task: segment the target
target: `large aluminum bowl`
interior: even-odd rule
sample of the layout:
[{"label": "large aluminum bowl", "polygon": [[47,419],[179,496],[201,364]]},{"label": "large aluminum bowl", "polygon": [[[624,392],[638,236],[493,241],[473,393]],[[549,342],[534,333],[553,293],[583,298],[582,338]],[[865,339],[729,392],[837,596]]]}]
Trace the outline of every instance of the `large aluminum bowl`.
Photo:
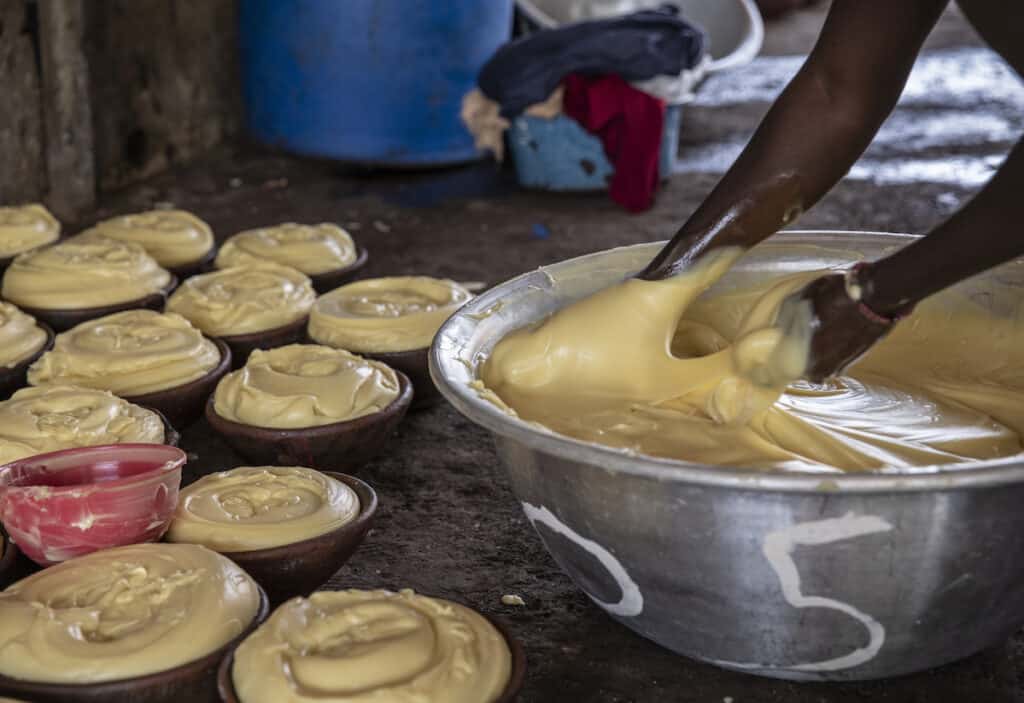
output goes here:
[{"label": "large aluminum bowl", "polygon": [[[643,266],[661,245],[651,244],[608,251],[560,263],[513,279],[474,299],[441,328],[431,352],[431,372],[440,391],[468,418],[490,430],[527,517],[558,564],[596,603],[622,624],[674,651],[727,668],[787,679],[869,679],[904,674],[952,661],[1004,640],[1024,623],[1024,461],[1015,459],[905,473],[841,474],[758,473],[639,456],[557,435],[504,413],[469,386],[490,349],[509,331],[540,319],[570,301],[612,283]],[[911,239],[901,235],[843,232],[803,232],[781,235],[748,255],[741,264],[746,271],[771,274],[874,257]],[[950,307],[966,296],[998,315],[1020,316],[1024,297],[1024,266],[1013,264],[962,285],[941,298]]]}]

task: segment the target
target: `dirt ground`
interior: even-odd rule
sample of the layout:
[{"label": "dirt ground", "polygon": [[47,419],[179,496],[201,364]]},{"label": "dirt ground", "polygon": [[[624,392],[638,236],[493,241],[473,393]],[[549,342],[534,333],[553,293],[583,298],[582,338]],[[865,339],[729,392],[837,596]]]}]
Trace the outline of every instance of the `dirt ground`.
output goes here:
[{"label": "dirt ground", "polygon": [[[572,585],[547,555],[514,501],[488,435],[446,405],[410,414],[385,452],[357,474],[379,490],[381,516],[362,548],[330,582],[331,587],[409,587],[458,600],[505,619],[527,649],[529,672],[521,701],[807,703],[866,701],[991,702],[1024,700],[1024,636],[964,662],[895,681],[844,685],[798,685],[727,672],[674,655],[613,622]],[[559,195],[518,191],[511,172],[488,163],[431,173],[369,173],[239,147],[218,151],[202,161],[107,198],[86,222],[163,202],[190,209],[209,221],[221,238],[248,227],[286,220],[340,222],[371,252],[367,275],[422,274],[493,284],[539,265],[613,246],[668,238],[715,182],[812,43],[823,14],[818,8],[769,26],[764,55],[748,67],[706,81],[696,102],[685,108],[680,167],[648,214],[629,216],[601,195]],[[836,190],[800,220],[798,227],[925,232],[972,193],[992,171],[1024,125],[1024,90],[954,12],[942,20],[900,105],[865,158]],[[203,422],[184,430],[183,446],[196,456],[187,466],[187,479],[242,463]],[[521,595],[526,606],[502,606],[503,594]]]}]

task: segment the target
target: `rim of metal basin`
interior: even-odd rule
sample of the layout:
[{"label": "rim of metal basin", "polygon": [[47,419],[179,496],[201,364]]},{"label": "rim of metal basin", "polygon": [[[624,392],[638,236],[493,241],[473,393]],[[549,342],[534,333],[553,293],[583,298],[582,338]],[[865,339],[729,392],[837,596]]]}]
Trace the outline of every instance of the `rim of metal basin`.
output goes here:
[{"label": "rim of metal basin", "polygon": [[[501,302],[504,292],[534,275],[536,271],[523,274],[498,285],[467,303],[441,327],[430,350],[430,372],[436,386],[447,400],[463,415],[494,433],[521,443],[534,450],[602,470],[630,474],[668,482],[681,482],[725,488],[780,492],[847,493],[876,493],[946,491],[994,486],[1024,481],[1024,458],[1017,456],[1000,459],[904,469],[885,469],[875,472],[837,473],[787,472],[712,466],[644,455],[591,443],[561,435],[507,413],[479,395],[468,383],[477,378],[475,365],[457,353],[465,346],[466,330],[471,330]],[[773,238],[776,242],[803,243],[822,237],[846,237],[853,235],[890,241],[893,245],[914,239],[916,235],[859,231],[813,230],[795,230],[782,233]],[[560,262],[556,266],[603,256],[608,252],[598,252]],[[653,244],[639,244],[621,250],[649,248]]]}]

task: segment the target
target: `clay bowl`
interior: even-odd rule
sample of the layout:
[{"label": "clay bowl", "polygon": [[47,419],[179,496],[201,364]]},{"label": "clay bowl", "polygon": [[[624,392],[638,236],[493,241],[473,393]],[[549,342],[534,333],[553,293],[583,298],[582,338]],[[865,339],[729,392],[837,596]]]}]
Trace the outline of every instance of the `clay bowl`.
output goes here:
[{"label": "clay bowl", "polygon": [[216,246],[212,246],[210,250],[199,259],[176,266],[169,266],[163,267],[167,270],[179,280],[184,280],[190,277],[207,271],[210,269],[218,251]]},{"label": "clay bowl", "polygon": [[147,309],[163,312],[167,298],[177,285],[178,281],[173,275],[171,280],[162,290],[131,301],[104,306],[76,309],[55,309],[40,308],[18,305],[21,310],[50,326],[57,333],[66,331],[83,322],[119,312],[134,309]]},{"label": "clay bowl", "polygon": [[0,368],[0,399],[6,399],[16,391],[27,385],[26,377],[28,368],[46,352],[53,347],[55,333],[49,325],[37,320],[37,324],[47,335],[44,345],[34,354],[10,368]]},{"label": "clay bowl", "polygon": [[[517,699],[525,679],[526,665],[526,659],[523,647],[511,633],[502,621],[480,613],[485,618],[499,631],[504,638],[511,653],[511,667],[509,681],[500,696],[496,699],[495,703],[511,703]],[[224,657],[218,669],[217,678],[217,685],[221,703],[241,703],[234,688],[231,672],[235,646]]]},{"label": "clay bowl", "polygon": [[400,387],[398,396],[383,410],[356,419],[309,428],[289,429],[263,428],[234,422],[218,416],[214,407],[214,397],[210,396],[206,406],[206,418],[213,429],[221,435],[234,450],[254,465],[302,466],[318,469],[338,469],[350,472],[377,454],[403,418],[413,398],[413,386],[404,374],[397,372]]},{"label": "clay bowl", "polygon": [[394,352],[355,352],[364,357],[384,363],[392,368],[405,374],[410,380],[415,390],[415,396],[412,409],[420,409],[433,406],[442,401],[443,397],[437,389],[430,376],[429,369],[429,346],[425,348]]},{"label": "clay bowl", "polygon": [[328,533],[298,542],[264,549],[236,552],[220,552],[233,561],[257,581],[266,591],[272,608],[295,596],[306,595],[322,587],[352,555],[362,542],[373,521],[377,509],[378,501],[375,491],[365,482],[342,473],[327,471],[323,473],[348,485],[359,496],[360,512],[354,520]]},{"label": "clay bowl", "polygon": [[51,684],[21,681],[0,675],[0,694],[18,697],[38,703],[216,703],[218,699],[216,671],[218,663],[267,618],[269,607],[266,595],[259,586],[260,606],[252,623],[235,638],[216,650],[194,661],[163,671],[143,676],[106,682],[86,684]]},{"label": "clay bowl", "polygon": [[120,396],[129,402],[159,411],[175,428],[183,429],[201,416],[204,404],[214,391],[218,382],[231,369],[232,357],[230,348],[220,339],[212,338],[222,356],[217,366],[202,377],[188,383],[163,390],[134,396],[126,395]]},{"label": "clay bowl", "polygon": [[37,455],[0,466],[0,521],[24,554],[37,563],[44,566],[109,547],[155,540],[164,534],[173,516],[186,454],[178,448],[155,444],[121,444],[77,448]]},{"label": "clay bowl", "polygon": [[232,368],[237,369],[244,366],[251,352],[257,349],[269,349],[295,343],[301,343],[305,338],[305,331],[308,320],[308,315],[303,317],[291,323],[277,328],[247,334],[222,336],[218,338],[226,343],[231,350],[233,363]]},{"label": "clay bowl", "polygon": [[366,249],[357,245],[357,259],[351,264],[342,268],[317,274],[307,274],[309,277],[316,292],[321,295],[355,279],[359,271],[366,263],[368,259],[368,253]]}]

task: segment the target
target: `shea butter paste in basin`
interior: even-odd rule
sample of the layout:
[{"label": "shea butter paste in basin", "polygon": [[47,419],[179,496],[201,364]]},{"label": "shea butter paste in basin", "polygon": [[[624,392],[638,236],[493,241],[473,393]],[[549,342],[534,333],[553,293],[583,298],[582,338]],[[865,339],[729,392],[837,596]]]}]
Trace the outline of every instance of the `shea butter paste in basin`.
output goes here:
[{"label": "shea butter paste in basin", "polygon": [[895,328],[894,332],[845,373],[818,386],[799,380],[806,361],[808,340],[788,337],[774,326],[780,302],[825,271],[794,272],[768,281],[761,276],[720,290],[706,290],[736,261],[739,251],[723,251],[686,273],[664,281],[629,280],[574,303],[534,326],[511,333],[498,343],[482,370],[482,391],[509,411],[565,435],[639,453],[711,465],[829,472],[905,469],[1011,456],[1021,453],[1024,428],[1024,333],[1016,315],[997,317],[964,296],[954,304],[931,299]]}]

